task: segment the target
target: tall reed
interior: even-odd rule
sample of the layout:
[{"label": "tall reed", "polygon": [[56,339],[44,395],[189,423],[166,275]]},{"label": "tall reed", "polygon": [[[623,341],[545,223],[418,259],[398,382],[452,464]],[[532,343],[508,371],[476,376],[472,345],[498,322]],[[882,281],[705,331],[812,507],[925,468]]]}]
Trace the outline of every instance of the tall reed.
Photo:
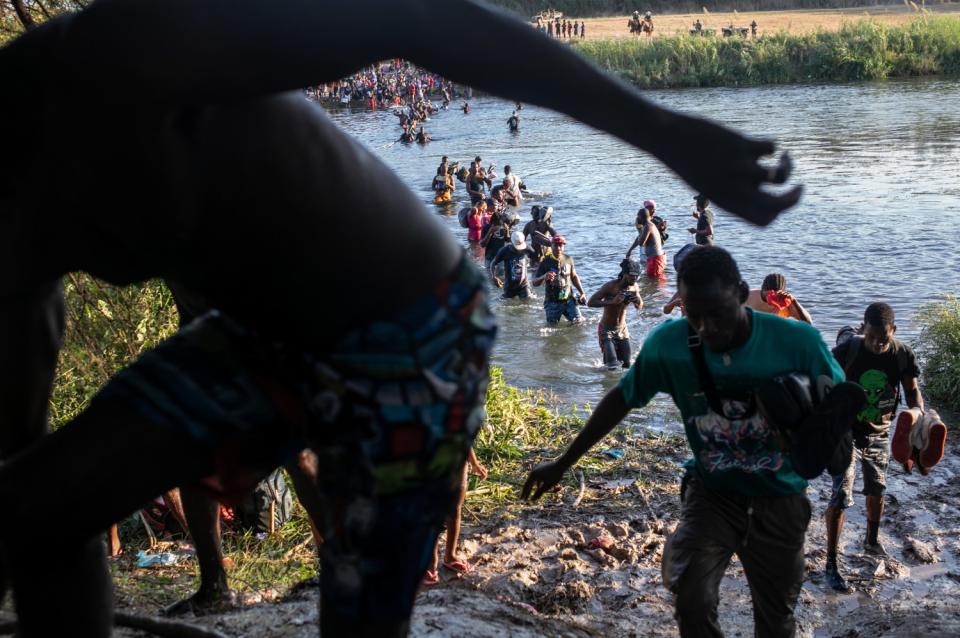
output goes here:
[{"label": "tall reed", "polygon": [[756,85],[760,84],[870,80],[927,75],[960,75],[960,18],[923,16],[903,26],[890,26],[868,19],[846,23],[837,31],[820,31],[803,35],[792,35],[783,32],[754,39],[691,36],[683,35],[645,39],[584,40],[575,44],[575,49],[602,67],[639,86],[655,88]]}]

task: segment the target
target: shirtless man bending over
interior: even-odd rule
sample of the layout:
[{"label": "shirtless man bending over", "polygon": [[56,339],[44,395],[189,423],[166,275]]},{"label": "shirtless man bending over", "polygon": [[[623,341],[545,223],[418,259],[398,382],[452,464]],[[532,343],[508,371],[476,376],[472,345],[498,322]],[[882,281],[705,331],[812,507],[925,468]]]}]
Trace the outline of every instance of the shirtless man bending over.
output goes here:
[{"label": "shirtless man bending over", "polygon": [[[20,636],[110,635],[112,621],[111,586],[99,534],[164,489],[195,484],[224,499],[248,488],[306,446],[316,452],[323,517],[321,621],[323,636],[404,636],[413,602],[444,516],[458,496],[464,461],[479,426],[495,323],[487,308],[483,278],[448,232],[387,166],[304,98],[299,88],[332,82],[379,60],[401,58],[478,89],[565,113],[657,156],[694,189],[749,221],[765,225],[800,198],[799,186],[777,196],[760,188],[789,179],[789,161],[768,168],[758,163],[775,145],[649,103],[632,89],[503,11],[466,0],[395,0],[233,2],[228,6],[209,0],[97,0],[80,13],[55,18],[0,49],[0,75],[5,79],[0,118],[19,125],[5,134],[0,163],[0,456],[0,558],[15,592]],[[205,297],[213,309],[117,375],[72,423],[46,437],[46,410],[63,328],[61,277],[80,269],[119,286],[161,276]],[[459,33],[432,30],[435,22],[472,24],[504,36],[485,66],[467,70],[447,53],[459,45]],[[390,253],[393,272],[391,304],[361,291],[379,289],[383,272],[369,266],[369,255]],[[50,574],[72,587],[66,595],[50,596]],[[354,203],[348,216],[340,211],[345,197]]]}]

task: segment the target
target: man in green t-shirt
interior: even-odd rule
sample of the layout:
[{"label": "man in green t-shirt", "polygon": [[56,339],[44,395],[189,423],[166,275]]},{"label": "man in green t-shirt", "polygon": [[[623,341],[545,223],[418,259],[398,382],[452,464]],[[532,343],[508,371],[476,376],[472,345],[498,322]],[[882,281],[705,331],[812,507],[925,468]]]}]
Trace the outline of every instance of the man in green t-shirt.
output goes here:
[{"label": "man in green t-shirt", "polygon": [[[658,392],[669,393],[680,410],[693,457],[687,464],[680,523],[665,548],[662,571],[666,586],[675,594],[675,615],[682,636],[722,636],[717,620],[718,586],[734,552],[739,556],[752,592],[757,636],[794,636],[795,630],[794,608],[801,588],[804,570],[803,542],[811,511],[805,492],[807,482],[794,471],[789,455],[780,448],[773,429],[753,406],[752,391],[759,383],[792,372],[842,382],[844,375],[817,331],[809,325],[750,310],[743,305],[749,292],[732,257],[720,247],[705,246],[691,252],[681,264],[677,284],[687,313],[685,319],[667,322],[651,332],[631,369],[598,405],[582,432],[560,458],[533,469],[522,493],[535,499],[559,482],[565,471],[624,418],[630,409],[646,405]],[[720,415],[712,409],[699,380],[692,348],[702,341],[704,361],[722,406]]]}]

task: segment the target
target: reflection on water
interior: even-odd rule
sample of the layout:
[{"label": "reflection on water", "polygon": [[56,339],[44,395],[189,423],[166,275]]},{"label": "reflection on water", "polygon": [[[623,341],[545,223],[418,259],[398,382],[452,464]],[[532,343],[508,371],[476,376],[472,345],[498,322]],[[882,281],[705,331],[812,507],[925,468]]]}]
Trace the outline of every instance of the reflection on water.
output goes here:
[{"label": "reflection on water", "polygon": [[[809,310],[829,343],[842,325],[858,323],[866,305],[875,300],[887,300],[898,313],[899,336],[909,342],[918,335],[914,316],[919,306],[960,289],[960,264],[955,247],[960,228],[960,81],[927,80],[854,85],[757,87],[648,92],[648,98],[672,108],[705,115],[757,136],[772,136],[795,157],[796,179],[807,186],[802,203],[769,227],[760,230],[717,210],[715,229],[717,242],[733,252],[748,282],[757,288],[767,272],[784,272],[790,288]],[[437,115],[427,126],[434,139],[427,147],[392,144],[400,130],[389,112],[335,111],[331,117],[380,155],[463,242],[467,238],[454,213],[466,200],[465,189],[459,183],[454,204],[445,209],[433,206],[429,186],[442,154],[466,163],[477,154],[501,168],[509,163],[532,190],[551,193],[541,201],[554,207],[554,226],[568,238],[567,253],[574,258],[588,295],[617,274],[618,264],[634,237],[633,217],[642,199],[655,198],[672,231],[665,247],[671,254],[687,241],[694,193],[655,159],[559,114],[529,106],[523,109],[520,135],[510,135],[505,122],[514,105],[496,99],[477,99],[469,115],[453,110]],[[600,311],[584,308],[585,324],[546,328],[540,300],[497,302],[502,328],[494,358],[512,384],[550,387],[569,403],[595,403],[620,377],[601,368],[596,326]],[[673,291],[673,269],[668,267],[668,282],[643,284],[644,310],[630,313],[628,323],[635,353],[649,330],[665,320],[660,310]],[[672,405],[660,398],[651,409],[631,417],[646,426],[661,427],[677,420]],[[523,220],[529,219],[529,204],[519,211]]]}]

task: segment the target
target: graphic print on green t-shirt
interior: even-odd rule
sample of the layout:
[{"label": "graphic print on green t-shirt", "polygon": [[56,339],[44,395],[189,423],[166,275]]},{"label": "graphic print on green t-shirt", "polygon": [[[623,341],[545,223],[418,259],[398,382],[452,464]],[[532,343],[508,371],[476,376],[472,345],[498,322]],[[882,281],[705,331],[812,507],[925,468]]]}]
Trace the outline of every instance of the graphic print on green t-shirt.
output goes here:
[{"label": "graphic print on green t-shirt", "polygon": [[749,474],[768,471],[777,472],[783,467],[785,456],[775,442],[773,430],[757,411],[753,401],[723,400],[724,417],[710,410],[705,414],[691,418],[690,423],[700,437],[702,444],[696,455],[697,464],[710,473],[735,470]]},{"label": "graphic print on green t-shirt", "polygon": [[761,382],[793,372],[803,373],[813,380],[827,375],[835,384],[844,380],[844,374],[816,329],[805,323],[751,311],[752,323],[750,338],[740,348],[726,353],[716,353],[704,348],[706,363],[720,396],[725,399],[726,420],[711,412],[700,384],[688,343],[688,324],[686,319],[668,321],[650,332],[634,363],[618,384],[627,405],[632,408],[643,407],[659,392],[669,393],[680,410],[686,436],[694,457],[688,462],[709,489],[752,496],[792,494],[802,491],[808,484],[793,469],[789,456],[779,447],[772,427],[750,409],[750,394]]}]

